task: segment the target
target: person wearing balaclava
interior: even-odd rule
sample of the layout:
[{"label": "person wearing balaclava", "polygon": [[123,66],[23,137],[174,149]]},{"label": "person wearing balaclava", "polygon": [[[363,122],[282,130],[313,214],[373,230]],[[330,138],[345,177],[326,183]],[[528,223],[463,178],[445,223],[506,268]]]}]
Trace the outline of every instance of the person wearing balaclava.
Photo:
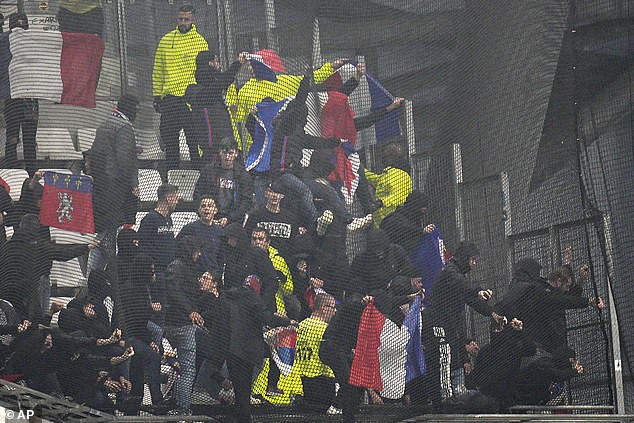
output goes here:
[{"label": "person wearing balaclava", "polygon": [[192,5],[184,5],[179,8],[177,18],[177,27],[161,38],[155,56],[152,78],[154,100],[153,104],[155,111],[161,115],[160,122],[160,146],[166,155],[166,170],[178,169],[180,162],[180,151],[179,147],[180,131],[184,130],[186,138],[190,138],[191,111],[184,97],[187,87],[195,82],[196,60],[198,53],[209,49],[207,41],[197,31],[194,21],[195,10]]},{"label": "person wearing balaclava", "polygon": [[412,265],[407,253],[403,248],[395,244],[391,243],[387,235],[383,230],[373,228],[368,232],[367,239],[367,246],[365,251],[355,257],[351,266],[351,272],[353,279],[353,285],[349,288],[354,292],[365,295],[371,295],[374,291],[385,289],[390,281],[395,277],[400,275],[412,278],[418,276]]},{"label": "person wearing balaclava", "polygon": [[203,164],[212,162],[213,154],[218,152],[217,143],[225,137],[233,137],[233,131],[229,114],[223,96],[229,85],[234,82],[235,76],[247,59],[248,52],[240,52],[239,59],[232,63],[227,71],[222,71],[218,55],[208,50],[199,51],[196,59],[195,84],[190,84],[185,91],[185,100],[191,107],[192,111],[191,116],[192,120],[190,136],[187,140],[192,162],[196,168],[201,168]]},{"label": "person wearing balaclava", "polygon": [[428,367],[428,389],[427,394],[435,407],[439,407],[441,400],[454,396],[454,391],[464,385],[464,374],[459,354],[460,348],[464,348],[462,341],[466,336],[466,316],[465,305],[468,305],[482,315],[489,317],[502,324],[506,319],[495,313],[488,301],[492,295],[492,291],[479,288],[471,284],[465,275],[476,266],[479,252],[475,244],[463,240],[456,249],[454,256],[445,266],[433,284],[428,296],[428,305],[423,314],[423,341]]},{"label": "person wearing balaclava", "polygon": [[90,254],[88,262],[88,273],[93,269],[105,269],[107,264],[113,263],[116,252],[116,229],[125,222],[126,209],[132,208],[135,215],[139,200],[137,148],[133,124],[137,116],[138,101],[135,96],[125,95],[119,99],[116,107],[107,121],[97,128],[95,139],[90,150],[86,153],[87,159],[87,171],[93,178],[93,208],[95,227],[100,246]]},{"label": "person wearing balaclava", "polygon": [[428,194],[418,191],[413,191],[407,196],[407,200],[392,213],[385,217],[381,223],[380,228],[384,230],[392,242],[401,246],[411,255],[424,237],[430,234],[435,229],[435,225],[430,222],[428,210],[430,205]]}]

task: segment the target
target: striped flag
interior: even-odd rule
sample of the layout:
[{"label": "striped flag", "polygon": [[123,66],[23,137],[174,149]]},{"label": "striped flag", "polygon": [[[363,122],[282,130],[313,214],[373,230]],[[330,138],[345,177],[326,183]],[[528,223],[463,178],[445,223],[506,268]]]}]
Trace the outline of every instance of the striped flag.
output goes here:
[{"label": "striped flag", "polygon": [[96,108],[96,89],[105,44],[99,36],[92,34],[20,29],[7,34],[1,34],[0,45],[3,51],[0,55],[0,94],[4,98],[31,98],[48,100],[58,103],[91,108]]}]

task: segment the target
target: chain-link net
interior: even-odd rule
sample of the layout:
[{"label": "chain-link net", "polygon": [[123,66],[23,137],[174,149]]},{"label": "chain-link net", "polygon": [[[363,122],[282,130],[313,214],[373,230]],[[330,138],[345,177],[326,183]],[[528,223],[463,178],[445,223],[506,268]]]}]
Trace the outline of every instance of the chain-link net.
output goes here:
[{"label": "chain-link net", "polygon": [[0,377],[114,415],[164,416],[204,415],[228,421],[284,421],[395,421],[429,413],[621,413],[629,411],[632,304],[633,225],[632,6],[631,1],[505,2],[421,1],[153,0],[1,1],[0,94],[2,98],[0,188]]}]

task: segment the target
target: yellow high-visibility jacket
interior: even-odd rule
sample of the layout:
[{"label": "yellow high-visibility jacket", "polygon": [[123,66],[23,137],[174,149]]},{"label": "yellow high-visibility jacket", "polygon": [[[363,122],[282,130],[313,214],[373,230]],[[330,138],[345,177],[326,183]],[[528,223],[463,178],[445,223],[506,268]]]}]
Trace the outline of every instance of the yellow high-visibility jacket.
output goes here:
[{"label": "yellow high-visibility jacket", "polygon": [[178,28],[166,34],[160,41],[156,52],[152,77],[153,85],[153,96],[163,97],[167,95],[183,96],[187,87],[195,82],[196,58],[200,51],[208,50],[208,42],[196,30],[193,24],[191,30],[184,34],[180,32]]},{"label": "yellow high-visibility jacket", "polygon": [[280,285],[276,293],[276,308],[278,313],[285,314],[284,295],[292,295],[294,290],[292,275],[288,266],[284,258],[278,254],[278,250],[270,246],[268,248],[269,257],[274,268],[285,276],[285,280]]},{"label": "yellow high-visibility jacket", "polygon": [[408,196],[412,191],[412,181],[410,175],[406,172],[398,168],[392,167],[387,167],[382,173],[376,174],[366,169],[365,175],[369,183],[376,187],[376,199],[382,201],[383,206],[374,212],[373,217],[374,224],[378,228],[383,219],[388,215],[395,211],[396,208],[404,203]]}]

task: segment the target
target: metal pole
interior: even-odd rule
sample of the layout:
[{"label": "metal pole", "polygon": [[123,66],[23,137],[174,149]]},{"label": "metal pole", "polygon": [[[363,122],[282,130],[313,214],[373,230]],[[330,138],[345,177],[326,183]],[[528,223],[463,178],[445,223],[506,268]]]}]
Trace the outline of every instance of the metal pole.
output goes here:
[{"label": "metal pole", "polygon": [[125,0],[117,0],[117,18],[119,49],[120,72],[121,86],[121,94],[126,94],[128,86],[127,69],[127,42],[125,18]]},{"label": "metal pole", "polygon": [[225,29],[224,8],[224,1],[217,0],[216,4],[217,12],[218,29],[219,51],[219,58],[223,67],[226,69],[228,66],[228,62],[226,52],[226,33]]},{"label": "metal pole", "polygon": [[612,241],[613,237],[611,221],[610,217],[608,213],[604,213],[603,218],[605,245],[607,260],[606,260],[608,268],[606,270],[611,276],[607,278],[608,290],[608,301],[610,316],[611,336],[614,367],[615,398],[617,414],[626,414],[625,404],[623,376],[620,341],[620,334],[619,325],[616,307],[613,295],[613,290],[612,281],[615,275],[612,257],[613,248]]},{"label": "metal pole", "polygon": [[273,32],[273,30],[276,26],[275,17],[275,5],[274,0],[265,0],[265,14],[266,28],[267,44],[268,48],[275,51],[279,53],[279,44],[277,38]]},{"label": "metal pole", "polygon": [[452,144],[452,160],[454,181],[455,197],[455,214],[456,226],[459,236],[459,241],[464,241],[466,236],[465,231],[463,214],[461,186],[463,182],[461,151],[459,144]]},{"label": "metal pole", "polygon": [[312,47],[312,65],[316,70],[321,64],[321,52],[320,35],[319,20],[315,17],[313,21],[313,34],[312,39],[313,43]]},{"label": "metal pole", "polygon": [[233,28],[232,24],[233,20],[232,15],[232,7],[231,0],[225,0],[224,16],[225,18],[226,41],[227,53],[227,66],[234,60],[236,55],[234,46],[233,37]]}]

